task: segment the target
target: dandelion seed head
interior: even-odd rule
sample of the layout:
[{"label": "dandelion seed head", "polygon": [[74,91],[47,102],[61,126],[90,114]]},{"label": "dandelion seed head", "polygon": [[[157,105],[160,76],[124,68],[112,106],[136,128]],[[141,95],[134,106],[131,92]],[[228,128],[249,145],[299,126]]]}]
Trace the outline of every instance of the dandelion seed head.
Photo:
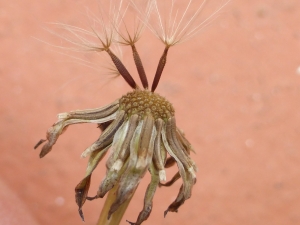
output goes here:
[{"label": "dandelion seed head", "polygon": [[158,94],[145,90],[135,90],[135,91],[127,93],[127,94],[123,96],[120,100],[120,109],[125,110],[125,111],[129,116],[133,114],[137,114],[138,115],[142,118],[147,114],[151,114],[156,121],[159,117],[165,120],[170,117],[173,116],[175,112],[173,107],[172,104]]},{"label": "dandelion seed head", "polygon": [[[182,183],[177,197],[164,212],[165,217],[168,212],[177,212],[181,205],[191,197],[192,189],[196,182],[196,174],[197,168],[190,154],[194,150],[182,131],[177,127],[174,108],[169,101],[155,92],[167,61],[168,50],[173,46],[189,39],[202,29],[223,6],[216,10],[213,15],[199,23],[197,20],[207,0],[202,1],[195,11],[190,13],[193,0],[189,0],[186,6],[181,11],[175,8],[175,0],[171,0],[171,6],[166,13],[162,13],[161,1],[155,0],[111,0],[109,9],[106,14],[102,8],[99,19],[90,12],[91,31],[68,25],[61,25],[71,36],[59,36],[79,48],[99,53],[107,53],[111,60],[116,74],[120,74],[133,90],[106,106],[93,109],[77,110],[58,114],[58,120],[47,132],[47,140],[41,139],[34,148],[44,143],[40,155],[41,159],[50,152],[60,136],[71,125],[82,123],[96,123],[101,131],[99,138],[82,152],[82,157],[90,156],[85,175],[75,187],[75,198],[81,218],[84,219],[82,208],[86,201],[102,198],[115,187],[119,187],[115,193],[115,200],[110,207],[107,217],[110,218],[124,202],[129,201],[148,170],[151,175],[151,179],[145,194],[144,205],[135,223],[130,222],[130,224],[139,225],[149,217],[153,204],[153,199],[157,187],[169,187],[181,178]],[[164,44],[165,48],[157,67],[152,84],[151,89],[148,89],[148,79],[140,56],[135,45],[140,39],[142,33],[145,28],[149,28]],[[107,170],[106,175],[100,184],[95,197],[88,197],[93,171],[108,152],[110,152],[106,165]],[[129,46],[132,50],[134,62],[142,84],[143,88],[139,87],[117,53],[121,46]],[[176,164],[179,171],[166,183],[167,177],[166,169]],[[134,11],[133,20],[133,29],[129,28],[127,17],[128,11]]]}]

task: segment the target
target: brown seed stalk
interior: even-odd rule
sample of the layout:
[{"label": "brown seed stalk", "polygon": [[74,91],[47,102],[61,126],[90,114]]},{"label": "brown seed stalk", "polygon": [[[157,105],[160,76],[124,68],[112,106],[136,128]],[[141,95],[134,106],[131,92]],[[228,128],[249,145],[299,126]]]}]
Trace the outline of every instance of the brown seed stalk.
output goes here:
[{"label": "brown seed stalk", "polygon": [[166,46],[164,50],[163,54],[160,59],[159,62],[155,75],[152,85],[151,90],[153,93],[157,87],[162,74],[164,68],[166,64],[168,51],[169,50],[169,46]]},{"label": "brown seed stalk", "polygon": [[109,49],[105,49],[105,50],[109,55],[111,58],[117,69],[121,75],[130,86],[131,87],[134,89],[137,89],[138,87],[135,82],[134,80],[126,68],[118,57],[108,48]]},{"label": "brown seed stalk", "polygon": [[140,57],[138,53],[134,44],[131,45],[131,46],[133,54],[134,61],[139,75],[141,81],[144,88],[144,89],[148,89],[148,82],[146,74]]}]

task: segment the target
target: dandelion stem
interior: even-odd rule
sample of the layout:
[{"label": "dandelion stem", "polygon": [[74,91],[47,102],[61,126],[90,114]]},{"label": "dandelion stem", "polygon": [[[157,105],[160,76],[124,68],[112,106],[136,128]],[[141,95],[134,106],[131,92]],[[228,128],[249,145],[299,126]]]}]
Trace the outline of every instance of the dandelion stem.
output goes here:
[{"label": "dandelion stem", "polygon": [[119,225],[120,222],[130,202],[132,198],[132,197],[127,200],[119,207],[117,211],[112,214],[109,220],[107,219],[108,217],[108,213],[112,204],[113,204],[116,198],[116,193],[118,189],[119,185],[115,185],[113,189],[110,190],[107,197],[103,208],[100,215],[97,225]]}]

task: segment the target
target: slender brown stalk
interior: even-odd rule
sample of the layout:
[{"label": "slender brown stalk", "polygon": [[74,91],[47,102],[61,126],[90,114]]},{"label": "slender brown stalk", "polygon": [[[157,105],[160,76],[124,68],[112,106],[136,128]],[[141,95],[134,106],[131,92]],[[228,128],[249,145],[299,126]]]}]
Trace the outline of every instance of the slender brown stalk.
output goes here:
[{"label": "slender brown stalk", "polygon": [[166,63],[168,50],[169,50],[169,46],[167,45],[164,50],[163,54],[160,59],[156,72],[152,85],[151,91],[154,92],[158,84],[162,73]]},{"label": "slender brown stalk", "polygon": [[134,80],[119,58],[109,49],[109,48],[105,50],[109,55],[111,58],[117,69],[121,75],[130,86],[134,89],[138,88]]},{"label": "slender brown stalk", "polygon": [[112,204],[113,204],[116,198],[116,193],[118,189],[119,185],[117,183],[114,188],[110,190],[107,197],[104,205],[101,212],[100,216],[98,220],[97,225],[119,225],[120,222],[130,202],[132,198],[132,197],[127,200],[119,207],[117,211],[112,214],[109,220],[107,219],[108,217],[108,213]]},{"label": "slender brown stalk", "polygon": [[139,76],[143,86],[146,89],[148,89],[148,82],[146,74],[144,70],[144,68],[142,62],[138,53],[134,44],[132,46],[131,44],[133,55],[134,61],[136,65],[136,67],[138,71]]}]

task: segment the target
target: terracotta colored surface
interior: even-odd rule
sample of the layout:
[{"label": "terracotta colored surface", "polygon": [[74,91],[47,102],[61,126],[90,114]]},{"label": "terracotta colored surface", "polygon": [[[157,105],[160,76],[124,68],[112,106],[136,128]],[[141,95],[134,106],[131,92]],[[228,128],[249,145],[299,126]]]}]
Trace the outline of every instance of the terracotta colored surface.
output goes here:
[{"label": "terracotta colored surface", "polygon": [[[168,189],[162,188],[157,191],[151,216],[145,224],[198,224],[202,225],[265,224],[300,224],[300,104],[300,2],[296,0],[279,1],[275,0],[232,1],[220,18],[192,41],[173,48],[157,92],[166,97],[175,105],[177,120],[198,153],[193,156],[199,168],[198,180],[191,199],[186,202],[176,215],[171,213],[163,219],[163,212],[177,194],[181,182]],[[82,224],[74,199],[74,188],[84,174],[87,159],[80,159],[80,153],[98,137],[99,132],[95,125],[79,125],[71,127],[60,139],[51,153],[41,161],[33,147],[40,138],[44,138],[46,130],[55,122],[57,113],[73,110],[103,106],[130,90],[121,78],[111,80],[95,71],[75,63],[69,63],[70,58],[60,54],[53,48],[33,38],[37,38],[50,43],[60,44],[51,34],[43,31],[44,22],[63,22],[74,25],[79,24],[79,15],[85,13],[84,6],[91,7],[94,1],[20,1],[1,1],[0,8],[0,152],[0,178],[10,190],[1,187],[1,196],[8,196],[4,208],[14,205],[23,212],[27,211],[29,217],[44,225],[61,224]],[[153,74],[163,47],[157,40],[143,37],[138,46],[149,75]],[[140,187],[124,219],[135,220],[142,207],[144,192],[150,177],[147,177]],[[87,225],[95,223],[104,200],[85,203],[84,210]],[[95,193],[105,171],[103,162],[93,177],[91,193]],[[8,214],[0,217],[0,224],[15,224],[6,222]],[[175,170],[168,172],[170,178]]]}]

